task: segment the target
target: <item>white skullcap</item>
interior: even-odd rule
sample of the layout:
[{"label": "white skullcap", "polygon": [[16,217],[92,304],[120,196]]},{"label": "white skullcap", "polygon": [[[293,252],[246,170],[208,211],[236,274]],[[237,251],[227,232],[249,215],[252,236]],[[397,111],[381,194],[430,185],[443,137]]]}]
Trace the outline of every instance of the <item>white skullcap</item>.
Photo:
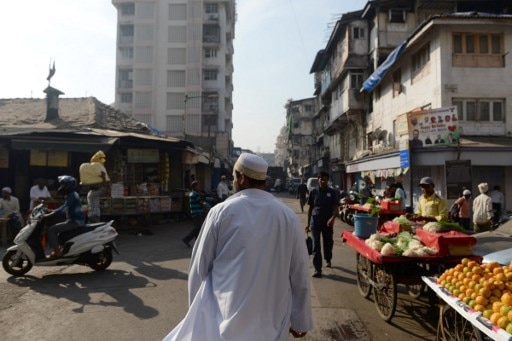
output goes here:
[{"label": "white skullcap", "polygon": [[488,190],[488,184],[486,183],[480,183],[478,186],[480,193],[486,193]]},{"label": "white skullcap", "polygon": [[6,192],[10,194],[12,193],[12,191],[10,187],[4,187],[3,189],[2,187],[2,192]]},{"label": "white skullcap", "polygon": [[257,155],[248,153],[242,153],[239,157],[234,166],[234,169],[239,172],[250,178],[257,180],[265,180],[267,175],[268,163],[264,159]]}]

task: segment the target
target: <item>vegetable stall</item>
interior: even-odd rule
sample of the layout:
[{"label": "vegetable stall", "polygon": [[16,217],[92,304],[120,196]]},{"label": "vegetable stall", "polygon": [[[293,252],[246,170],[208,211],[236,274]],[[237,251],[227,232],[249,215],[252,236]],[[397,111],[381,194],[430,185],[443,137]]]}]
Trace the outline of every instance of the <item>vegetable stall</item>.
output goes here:
[{"label": "vegetable stall", "polygon": [[472,254],[472,246],[477,243],[475,238],[458,231],[451,230],[449,225],[443,225],[436,223],[412,222],[406,223],[405,217],[400,217],[401,224],[395,221],[388,221],[381,225],[377,231],[365,239],[358,236],[357,228],[353,231],[344,231],[341,236],[344,243],[356,251],[357,284],[360,293],[364,298],[368,298],[372,290],[377,311],[383,320],[389,321],[393,318],[397,303],[397,285],[402,284],[406,285],[411,296],[418,297],[426,286],[421,276],[434,276],[459,263],[464,258],[481,261],[481,257]]}]

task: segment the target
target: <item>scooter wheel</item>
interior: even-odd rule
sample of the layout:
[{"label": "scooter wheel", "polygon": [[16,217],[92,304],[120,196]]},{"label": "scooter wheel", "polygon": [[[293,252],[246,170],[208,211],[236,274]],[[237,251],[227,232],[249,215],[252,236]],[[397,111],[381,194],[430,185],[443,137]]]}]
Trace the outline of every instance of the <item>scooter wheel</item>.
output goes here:
[{"label": "scooter wheel", "polygon": [[105,270],[105,269],[109,267],[112,262],[113,259],[112,254],[112,250],[109,248],[105,248],[102,252],[95,254],[93,254],[91,259],[88,263],[91,268],[97,271]]},{"label": "scooter wheel", "polygon": [[31,269],[33,265],[30,261],[24,254],[18,254],[17,250],[12,250],[7,252],[4,256],[2,260],[2,265],[5,271],[10,274],[14,276],[21,276],[27,273]]}]

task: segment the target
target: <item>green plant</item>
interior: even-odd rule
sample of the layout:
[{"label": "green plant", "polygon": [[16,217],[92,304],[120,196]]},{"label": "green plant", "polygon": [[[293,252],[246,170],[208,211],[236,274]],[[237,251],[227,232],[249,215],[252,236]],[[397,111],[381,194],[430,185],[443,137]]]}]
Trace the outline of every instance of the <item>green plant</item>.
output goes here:
[{"label": "green plant", "polygon": [[378,206],[377,207],[375,198],[370,198],[365,202],[368,204],[370,204],[370,208],[369,215],[373,217],[379,217],[380,210],[380,206]]}]

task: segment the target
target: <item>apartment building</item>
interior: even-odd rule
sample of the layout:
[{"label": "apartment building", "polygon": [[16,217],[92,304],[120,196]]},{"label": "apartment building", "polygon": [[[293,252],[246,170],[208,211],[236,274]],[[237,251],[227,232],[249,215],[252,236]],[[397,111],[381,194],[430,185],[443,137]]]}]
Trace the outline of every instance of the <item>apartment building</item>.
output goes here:
[{"label": "apartment building", "polygon": [[[311,69],[315,76],[315,93],[318,106],[314,121],[317,148],[329,146],[329,161],[327,170],[336,175],[344,188],[348,188],[365,175],[370,176],[381,190],[392,181],[403,181],[411,206],[419,194],[418,181],[423,176],[432,176],[436,181],[436,189],[440,195],[453,199],[464,186],[478,194],[476,187],[479,182],[488,182],[490,186],[499,185],[512,194],[512,183],[509,183],[512,160],[505,155],[511,151],[510,118],[512,114],[511,98],[509,92],[512,60],[508,53],[512,31],[510,20],[512,10],[506,1],[408,0],[369,1],[361,11],[344,14],[337,23],[325,48],[319,51]],[[418,149],[407,148],[407,144],[412,130],[409,126],[413,113],[433,114],[448,108],[456,111],[457,131],[459,138],[450,143]],[[460,176],[469,174],[469,182],[463,183]],[[358,80],[357,74],[362,74],[362,82]],[[407,163],[403,162],[405,151]],[[357,43],[358,36],[362,44]]]},{"label": "apartment building", "polygon": [[299,177],[308,175],[312,166],[311,152],[311,148],[313,144],[313,117],[316,111],[314,97],[300,100],[289,100],[285,107],[286,109],[287,135],[286,145],[288,158],[286,164],[287,167],[286,172],[289,177]]},{"label": "apartment building", "polygon": [[236,18],[235,0],[111,0],[118,12],[117,21],[116,83],[115,92],[115,107],[152,127],[165,135],[187,140],[202,148],[209,156],[210,162],[216,159],[220,161],[230,160],[232,145],[233,112],[232,94],[233,54],[234,26]]}]

